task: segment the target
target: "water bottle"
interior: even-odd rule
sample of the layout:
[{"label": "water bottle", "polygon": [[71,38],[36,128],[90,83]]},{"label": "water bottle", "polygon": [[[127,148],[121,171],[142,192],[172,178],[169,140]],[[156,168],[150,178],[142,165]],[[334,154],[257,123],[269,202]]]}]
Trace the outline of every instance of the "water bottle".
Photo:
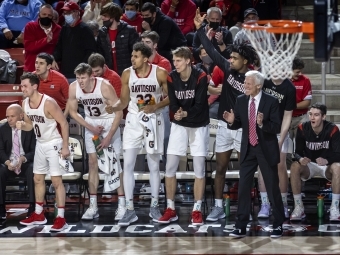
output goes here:
[{"label": "water bottle", "polygon": [[95,135],[96,136],[93,136],[92,140],[95,146],[97,154],[100,156],[103,155],[103,150],[98,150],[97,147],[98,146],[100,145],[100,141],[99,136]]},{"label": "water bottle", "polygon": [[228,194],[227,194],[223,196],[224,200],[224,210],[226,217],[230,216],[230,198]]},{"label": "water bottle", "polygon": [[324,214],[324,196],[319,195],[317,198],[317,209],[318,209],[317,213],[319,218],[323,218]]}]

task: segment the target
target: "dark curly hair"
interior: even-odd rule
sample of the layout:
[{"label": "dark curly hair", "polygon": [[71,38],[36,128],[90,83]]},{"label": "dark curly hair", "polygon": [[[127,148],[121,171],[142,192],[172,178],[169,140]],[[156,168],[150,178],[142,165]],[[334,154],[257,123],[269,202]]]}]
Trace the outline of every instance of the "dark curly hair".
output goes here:
[{"label": "dark curly hair", "polygon": [[303,60],[300,56],[296,55],[293,61],[292,70],[298,69],[300,70],[304,68],[305,66],[305,64]]},{"label": "dark curly hair", "polygon": [[253,64],[255,60],[259,59],[256,51],[252,46],[246,43],[241,43],[243,44],[231,44],[227,45],[226,49],[229,53],[230,54],[233,52],[235,52],[239,54],[248,61],[248,64]]}]

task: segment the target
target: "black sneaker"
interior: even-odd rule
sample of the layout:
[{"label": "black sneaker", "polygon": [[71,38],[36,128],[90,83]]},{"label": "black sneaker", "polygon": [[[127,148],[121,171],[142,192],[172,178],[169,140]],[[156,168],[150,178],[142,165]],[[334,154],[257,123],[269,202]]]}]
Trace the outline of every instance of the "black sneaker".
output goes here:
[{"label": "black sneaker", "polygon": [[282,226],[279,226],[275,228],[274,227],[271,233],[270,237],[274,238],[278,238],[282,236],[283,234],[283,230]]},{"label": "black sneaker", "polygon": [[0,218],[1,220],[5,220],[6,218],[6,209],[5,205],[0,205]]},{"label": "black sneaker", "polygon": [[241,238],[241,237],[245,237],[246,235],[246,229],[234,229],[229,235],[229,236]]}]

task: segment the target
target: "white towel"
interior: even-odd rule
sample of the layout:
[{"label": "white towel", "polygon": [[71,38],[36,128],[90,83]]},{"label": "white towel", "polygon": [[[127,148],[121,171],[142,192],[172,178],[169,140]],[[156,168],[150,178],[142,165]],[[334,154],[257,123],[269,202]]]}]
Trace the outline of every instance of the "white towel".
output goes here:
[{"label": "white towel", "polygon": [[120,166],[119,158],[116,157],[116,154],[111,144],[108,148],[104,148],[103,151],[103,155],[99,156],[97,154],[98,160],[98,165],[99,169],[105,173],[104,188],[104,192],[107,192],[112,191],[120,187],[120,174],[122,170]]},{"label": "white towel", "polygon": [[144,131],[145,143],[144,145],[147,153],[149,154],[153,154],[158,147],[157,140],[157,116],[155,113],[147,114],[142,111],[137,114],[139,121],[144,127]]},{"label": "white towel", "polygon": [[72,164],[70,164],[74,162],[73,161],[74,149],[70,146],[69,145],[70,156],[66,159],[64,159],[61,155],[61,151],[59,151],[59,165],[61,169],[68,173],[74,172],[74,169]]}]

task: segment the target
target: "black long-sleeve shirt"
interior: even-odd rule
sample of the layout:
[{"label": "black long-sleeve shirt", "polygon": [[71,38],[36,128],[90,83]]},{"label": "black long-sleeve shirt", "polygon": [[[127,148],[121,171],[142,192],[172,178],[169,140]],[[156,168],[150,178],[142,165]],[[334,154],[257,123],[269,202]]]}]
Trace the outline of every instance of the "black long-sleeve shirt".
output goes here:
[{"label": "black long-sleeve shirt", "polygon": [[316,163],[316,159],[320,157],[326,159],[328,162],[328,166],[335,162],[340,162],[340,133],[338,127],[334,124],[330,122],[325,120],[323,123],[323,128],[321,132],[317,135],[313,130],[310,121],[303,123],[298,126],[296,138],[296,145],[295,156],[296,160],[305,157],[309,158],[312,162]]},{"label": "black long-sleeve shirt", "polygon": [[241,95],[245,93],[244,87],[245,73],[238,73],[237,71],[230,69],[230,64],[228,60],[224,57],[216,50],[211,42],[206,35],[203,27],[201,27],[196,33],[200,40],[203,46],[207,53],[213,61],[224,73],[224,78],[220,98],[220,102],[218,112],[218,119],[226,122],[223,117],[224,110],[230,112],[230,108],[234,110],[236,99],[239,95]]},{"label": "black long-sleeve shirt", "polygon": [[192,70],[189,79],[185,82],[181,80],[180,75],[175,69],[169,74],[168,79],[168,94],[170,101],[170,108],[172,112],[176,113],[180,107],[185,111],[187,111],[187,117],[186,117],[179,121],[173,119],[173,122],[181,126],[188,127],[202,127],[208,125],[210,121],[209,116],[209,109],[207,97],[207,90],[208,86],[207,81],[207,76],[205,72],[201,69],[199,69],[192,65]]}]

